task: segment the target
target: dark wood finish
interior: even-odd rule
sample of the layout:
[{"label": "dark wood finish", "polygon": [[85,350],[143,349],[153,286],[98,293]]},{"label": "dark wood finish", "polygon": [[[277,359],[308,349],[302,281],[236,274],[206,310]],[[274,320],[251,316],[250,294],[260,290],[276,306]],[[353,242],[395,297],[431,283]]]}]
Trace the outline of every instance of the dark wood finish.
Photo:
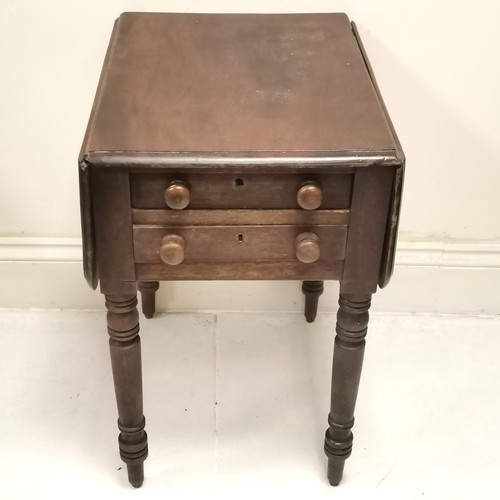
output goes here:
[{"label": "dark wood finish", "polygon": [[139,151],[186,152],[233,151],[288,151],[372,151],[380,149],[394,149],[394,140],[388,129],[347,16],[343,14],[256,15],[165,14],[125,13],[117,20],[117,27],[110,43],[114,55],[105,66],[106,78],[99,89],[97,109],[87,144],[88,151]]},{"label": "dark wood finish", "polygon": [[138,284],[138,289],[141,293],[141,299],[142,311],[145,317],[149,319],[153,317],[156,311],[155,302],[155,298],[156,292],[159,288],[159,281],[149,281],[151,282],[140,281]]},{"label": "dark wood finish", "polygon": [[310,323],[314,322],[317,314],[317,309],[318,305],[319,297],[324,291],[324,283],[321,279],[316,281],[304,281],[302,285],[302,291],[305,296],[305,305],[304,314],[307,322]]},{"label": "dark wood finish", "polygon": [[119,440],[120,456],[127,466],[129,481],[135,487],[140,487],[144,479],[143,463],[148,454],[147,435],[144,429],[145,421],[143,413],[141,355],[139,331],[139,319],[136,306],[137,300],[135,295],[106,295],[107,318],[112,369],[119,417],[118,426],[120,431]]},{"label": "dark wood finish", "polygon": [[173,171],[177,173],[177,177],[182,173],[186,174],[196,172],[229,173],[234,172],[236,168],[249,173],[304,173],[322,171],[332,174],[338,172],[348,173],[358,168],[373,166],[389,166],[400,167],[401,159],[393,149],[388,150],[360,151],[251,151],[195,152],[170,152],[160,151],[156,152],[120,151],[88,151],[84,157],[87,161],[100,168],[128,167],[135,174],[137,170],[150,171]]},{"label": "dark wood finish", "polygon": [[137,225],[161,225],[165,226],[204,225],[220,226],[225,225],[298,225],[302,226],[309,225],[325,225],[348,226],[350,210],[317,210],[313,212],[305,212],[301,210],[246,210],[242,209],[234,210],[185,210],[179,211],[157,210],[145,210],[133,209],[133,223]]},{"label": "dark wood finish", "polygon": [[354,183],[344,273],[340,285],[341,293],[372,293],[376,291],[379,275],[385,236],[386,223],[388,214],[394,171],[392,167],[373,167],[356,170]]},{"label": "dark wood finish", "polygon": [[320,258],[318,262],[307,264],[302,263],[295,259],[295,261],[241,262],[183,263],[177,266],[168,266],[161,262],[155,263],[136,264],[136,271],[138,280],[230,280],[316,280],[320,279],[341,280],[344,262],[340,260],[323,263]]},{"label": "dark wood finish", "polygon": [[[214,173],[199,173],[183,175],[183,180],[190,185],[190,209],[301,209],[300,205],[297,199],[297,194],[305,182],[316,182],[322,186],[323,209],[349,209],[352,185],[352,174],[311,174],[307,176],[285,174],[273,176],[266,174],[247,173],[237,170],[230,174]],[[179,173],[175,172],[170,174],[162,173],[140,173],[131,175],[131,191],[133,207],[146,209],[165,208],[164,190],[175,180]]]},{"label": "dark wood finish", "polygon": [[402,165],[395,169],[394,180],[392,187],[390,207],[387,221],[385,238],[381,266],[380,268],[378,284],[380,288],[384,288],[390,282],[394,268],[396,248],[396,244],[399,222],[399,215],[402,197],[404,173],[404,158]]},{"label": "dark wood finish", "polygon": [[345,460],[350,456],[352,449],[353,436],[351,430],[354,423],[354,412],[357,396],[363,360],[365,344],[365,339],[369,317],[368,311],[371,303],[371,294],[360,295],[341,295],[339,301],[333,362],[332,379],[331,407],[328,419],[329,427],[326,432],[325,441],[325,452],[328,458],[328,479],[331,485],[337,486],[342,478]]},{"label": "dark wood finish", "polygon": [[405,156],[401,145],[386,107],[376,80],[374,73],[355,24],[356,23],[352,22],[353,34],[358,44],[368,72],[381,107],[386,119],[388,127],[394,139],[396,155],[398,159],[398,163],[396,166],[395,176],[392,188],[391,201],[389,209],[383,253],[378,282],[380,288],[384,288],[390,282],[394,267],[399,218],[402,196],[405,165]]},{"label": "dark wood finish", "polygon": [[[318,249],[323,248],[328,249],[322,256],[317,258],[318,262],[325,264],[344,259],[347,234],[347,226],[282,226],[278,225],[260,226],[247,225],[243,226],[181,226],[170,227],[156,226],[133,226],[135,259],[137,263],[157,262],[162,259],[161,249],[164,244],[163,239],[168,235],[176,235],[184,239],[183,259],[178,262],[192,263],[241,262],[253,262],[272,261],[279,262],[290,261],[297,262],[296,237],[302,233],[310,234],[309,229],[313,230],[318,239],[315,244]],[[179,241],[176,246],[181,246]]]},{"label": "dark wood finish", "polygon": [[81,204],[81,217],[83,269],[85,278],[90,287],[94,290],[97,288],[99,277],[96,254],[95,241],[95,236],[94,217],[92,203],[92,191],[90,183],[90,178],[88,165],[83,159],[79,163],[79,169],[78,173]]},{"label": "dark wood finish", "polygon": [[371,294],[388,282],[392,273],[405,159],[357,33],[345,14],[239,15],[124,13],[115,24],[79,160],[84,273],[89,284],[106,295],[112,364],[119,416],[120,453],[127,465],[131,484],[141,486],[147,445],[143,416],[140,347],[136,292],[138,283],[145,317],[153,317],[159,280],[274,279],[303,280],[306,322],[314,321],[325,278],[341,281],[332,381],[332,403],[325,443],[329,481],[336,486],[342,477],[344,462],[351,453],[353,416],[362,363]]},{"label": "dark wood finish", "polygon": [[117,169],[109,170],[92,168],[90,174],[92,190],[92,198],[94,214],[97,256],[97,263],[100,277],[102,293],[113,293],[117,290],[105,288],[107,283],[115,284],[122,281],[135,282],[135,275],[132,232],[132,219],[130,201],[129,175],[127,169]]}]

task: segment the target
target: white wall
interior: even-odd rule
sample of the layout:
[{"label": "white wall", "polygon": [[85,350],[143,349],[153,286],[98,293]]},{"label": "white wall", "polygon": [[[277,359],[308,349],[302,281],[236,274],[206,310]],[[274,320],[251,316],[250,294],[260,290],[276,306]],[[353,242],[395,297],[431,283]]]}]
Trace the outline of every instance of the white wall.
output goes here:
[{"label": "white wall", "polygon": [[[453,240],[479,245],[486,242],[497,258],[500,241],[500,134],[498,120],[500,116],[500,29],[500,3],[493,0],[479,2],[442,0],[438,2],[427,0],[411,1],[393,0],[323,1],[231,0],[207,1],[87,0],[43,1],[1,0],[0,9],[0,246],[4,243],[3,256],[0,248],[0,273],[13,261],[26,261],[12,248],[23,247],[23,237],[54,237],[55,246],[60,238],[79,236],[80,227],[76,161],[114,19],[123,11],[260,12],[297,12],[346,11],[357,24],[408,160],[401,225],[401,240],[433,245]],[[82,279],[75,287],[85,287]],[[42,299],[34,305],[46,305]],[[31,260],[38,261],[36,251]]]}]

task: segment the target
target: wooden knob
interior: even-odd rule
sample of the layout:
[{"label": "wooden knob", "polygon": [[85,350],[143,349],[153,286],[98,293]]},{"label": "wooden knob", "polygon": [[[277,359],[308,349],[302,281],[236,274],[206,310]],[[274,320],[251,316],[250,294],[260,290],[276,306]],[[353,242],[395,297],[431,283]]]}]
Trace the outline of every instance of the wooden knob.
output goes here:
[{"label": "wooden knob", "polygon": [[301,186],[297,193],[297,201],[300,207],[306,210],[312,210],[316,209],[320,207],[322,202],[322,192],[321,188],[317,183],[313,182],[308,182]]},{"label": "wooden knob", "polygon": [[309,232],[305,232],[300,234],[296,238],[295,242],[296,250],[296,256],[298,260],[304,263],[314,263],[319,259],[320,255],[319,238],[316,234]]},{"label": "wooden knob", "polygon": [[177,265],[183,262],[185,257],[185,241],[183,237],[179,235],[175,234],[169,234],[162,239],[162,243],[161,247],[159,251],[160,257],[163,262],[169,265]]},{"label": "wooden knob", "polygon": [[177,180],[171,182],[165,191],[164,196],[167,206],[173,209],[184,209],[189,205],[190,201],[190,192],[189,187],[186,182],[181,181]]}]

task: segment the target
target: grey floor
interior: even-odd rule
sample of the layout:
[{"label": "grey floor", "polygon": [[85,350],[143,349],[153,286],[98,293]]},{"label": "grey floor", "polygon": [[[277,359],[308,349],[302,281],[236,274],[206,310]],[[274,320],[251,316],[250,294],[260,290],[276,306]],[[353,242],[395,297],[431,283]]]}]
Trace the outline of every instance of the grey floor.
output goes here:
[{"label": "grey floor", "polygon": [[128,486],[125,469],[117,453],[116,411],[107,348],[104,312],[66,311],[0,311],[0,334],[2,338],[0,471],[3,498],[175,498],[375,498],[414,499],[500,498],[500,317],[478,317],[390,314],[372,314],[356,415],[354,451],[347,463],[343,482],[336,488],[329,487],[325,475],[326,462],[322,448],[328,410],[334,314],[320,314],[315,324],[306,325],[298,313],[274,313],[162,314],[150,321],[142,320],[142,335],[145,409],[150,446],[144,486],[139,492]]}]

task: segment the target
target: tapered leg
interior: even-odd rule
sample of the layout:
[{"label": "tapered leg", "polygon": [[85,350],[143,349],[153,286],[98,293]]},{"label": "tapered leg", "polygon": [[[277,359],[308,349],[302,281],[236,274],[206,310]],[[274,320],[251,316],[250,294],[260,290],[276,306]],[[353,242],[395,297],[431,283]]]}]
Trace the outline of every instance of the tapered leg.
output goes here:
[{"label": "tapered leg", "polygon": [[146,318],[152,318],[155,313],[155,294],[159,287],[159,281],[153,281],[151,282],[138,282],[138,288],[141,293],[142,311]]},{"label": "tapered leg", "polygon": [[118,411],[119,442],[120,456],[127,465],[129,481],[134,487],[140,487],[144,479],[143,463],[148,454],[147,435],[144,429],[145,421],[143,414],[141,354],[139,331],[139,321],[136,295],[106,295],[107,318],[112,368]]},{"label": "tapered leg", "polygon": [[328,477],[330,485],[337,486],[342,478],[345,460],[351,455],[353,437],[351,430],[354,423],[354,412],[362,367],[365,343],[365,339],[369,317],[368,311],[371,303],[371,295],[340,295],[339,304],[333,362],[331,402],[331,410],[328,418],[329,426],[326,432],[325,441],[325,452],[328,457]]},{"label": "tapered leg", "polygon": [[310,323],[314,322],[317,314],[317,310],[319,297],[323,292],[324,288],[324,281],[303,281],[302,286],[302,291],[305,296],[305,317],[307,322]]}]

